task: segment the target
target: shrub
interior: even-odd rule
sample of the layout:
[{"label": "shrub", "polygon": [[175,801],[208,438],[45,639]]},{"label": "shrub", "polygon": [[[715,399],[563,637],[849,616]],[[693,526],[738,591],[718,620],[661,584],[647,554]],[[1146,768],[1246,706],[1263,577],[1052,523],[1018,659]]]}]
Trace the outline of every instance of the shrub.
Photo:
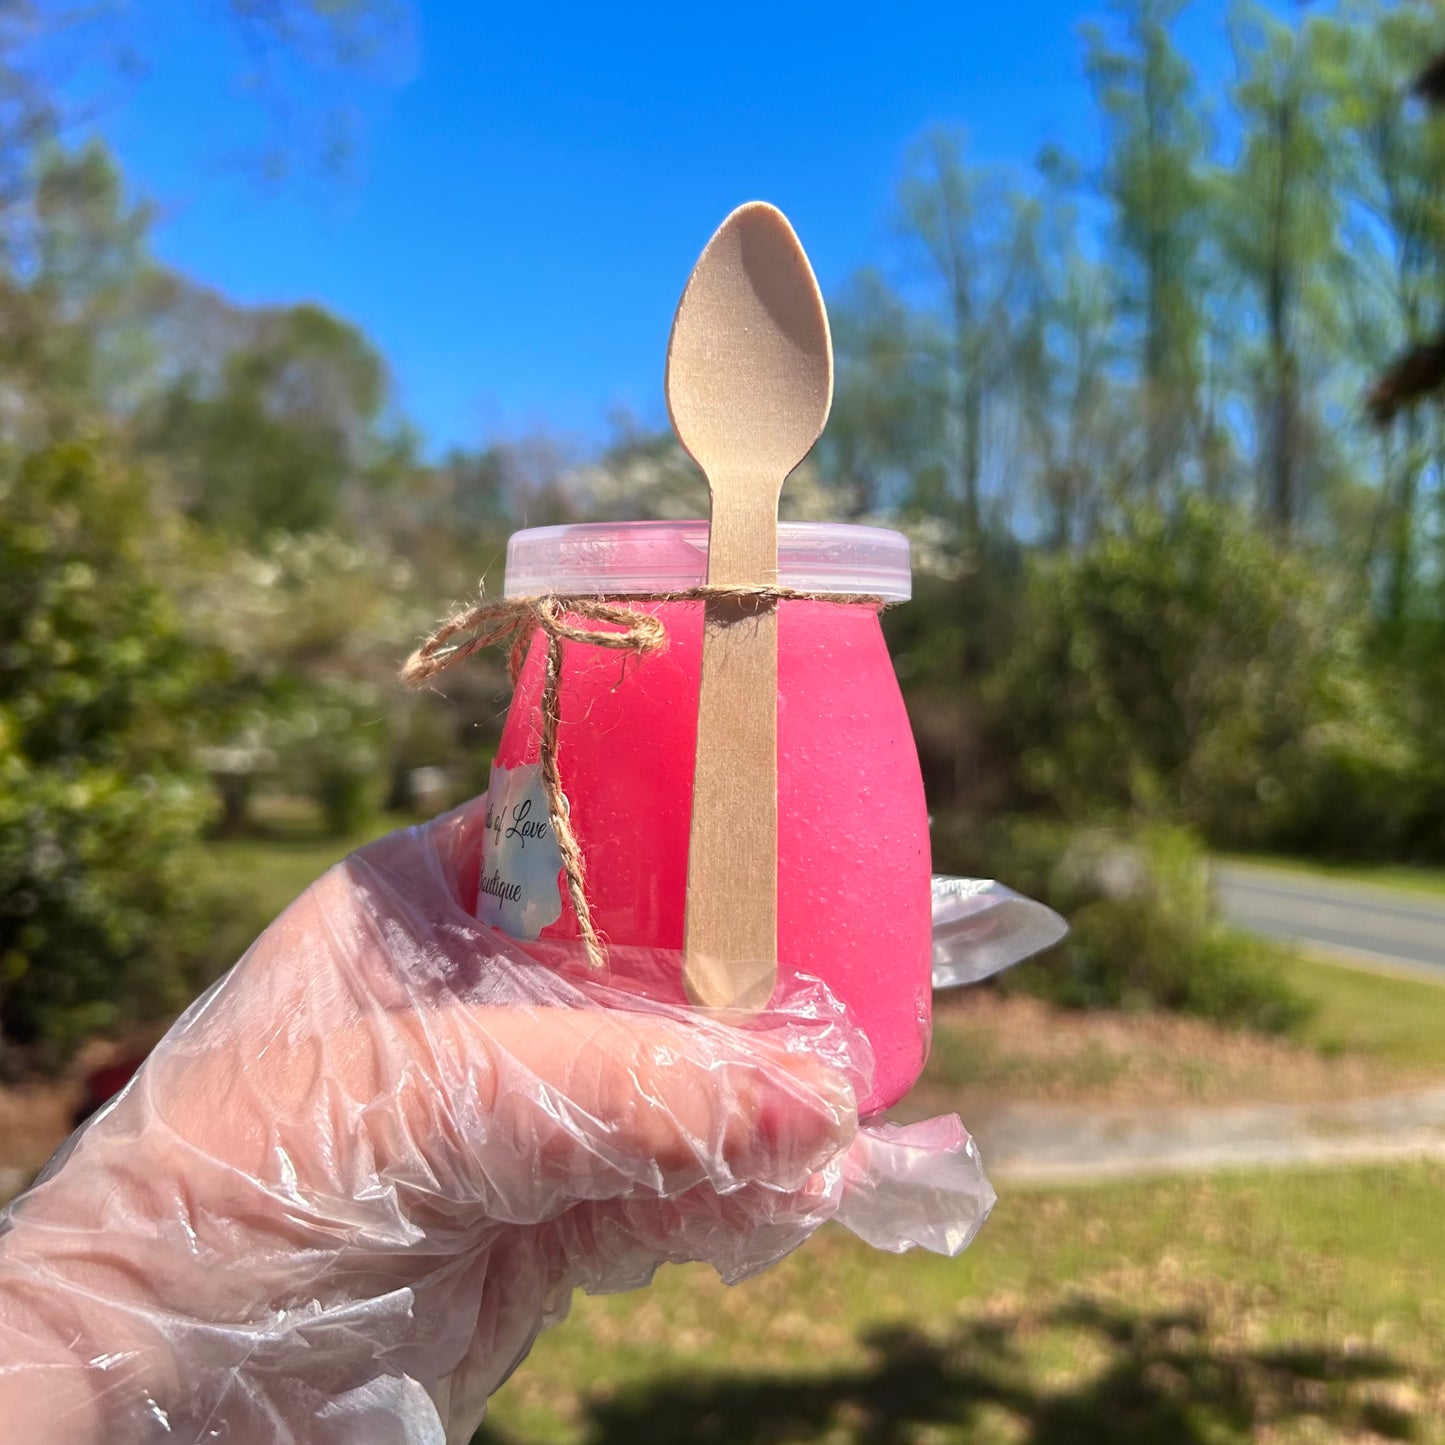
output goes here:
[{"label": "shrub", "polygon": [[74,764],[64,769],[33,767],[4,737],[0,737],[0,1027],[4,1027],[2,1056],[12,1069],[24,1064],[54,1065],[86,1035],[128,1019],[149,1018],[186,1004],[199,981],[190,968],[204,946],[205,914],[190,872],[189,847],[206,816],[205,792],[184,779],[128,776],[115,769]]},{"label": "shrub", "polygon": [[1057,825],[1016,819],[971,829],[955,819],[940,821],[935,839],[935,857],[940,867],[994,877],[1055,907],[1070,923],[1070,935],[1047,956],[1002,976],[1001,988],[1031,993],[1070,1008],[1163,1008],[1271,1032],[1286,1031],[1304,1016],[1308,1007],[1282,980],[1277,965],[1288,952],[1277,944],[1239,934],[1222,923],[1214,907],[1204,857],[1190,836],[1178,830],[1154,829],[1132,837],[1104,831],[1074,832]]},{"label": "shrub", "polygon": [[153,577],[147,550],[155,535],[144,481],[87,446],[66,444],[17,462],[0,458],[0,1062],[54,1061],[85,1032],[124,1018],[153,1013],[183,1001],[193,986],[186,964],[199,953],[200,905],[184,853],[205,818],[204,789],[186,768],[190,658],[168,598]]}]

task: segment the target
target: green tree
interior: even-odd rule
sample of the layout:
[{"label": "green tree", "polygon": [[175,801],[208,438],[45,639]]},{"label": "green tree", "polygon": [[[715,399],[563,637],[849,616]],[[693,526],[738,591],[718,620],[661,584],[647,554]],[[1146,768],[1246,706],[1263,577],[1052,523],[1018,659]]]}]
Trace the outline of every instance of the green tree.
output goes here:
[{"label": "green tree", "polygon": [[[1002,175],[964,165],[962,137],[941,128],[929,133],[910,151],[899,188],[899,228],[914,254],[922,259],[924,305],[914,329],[935,379],[918,393],[939,408],[932,420],[931,447],[917,458],[907,505],[954,521],[965,552],[977,549],[984,529],[984,498],[990,425],[1005,393],[1014,339],[1013,316],[1021,254],[1014,207]],[[1001,458],[994,458],[995,480],[1001,477]]]},{"label": "green tree", "polygon": [[133,411],[156,382],[160,354],[154,321],[174,285],[149,256],[150,207],[129,200],[115,159],[102,144],[91,143],[75,152],[49,147],[39,157],[25,244],[12,250],[12,269],[0,281],[7,302],[0,320],[0,361],[12,387],[11,432],[36,441],[65,436],[103,417],[123,418]]},{"label": "green tree", "polygon": [[208,367],[197,366],[180,377],[153,405],[143,427],[143,445],[169,470],[188,515],[243,542],[258,543],[274,530],[306,531],[333,527],[345,519],[349,507],[363,505],[368,489],[389,485],[408,464],[405,438],[385,426],[389,379],[383,362],[359,330],[315,305],[299,306],[233,316],[234,336]]},{"label": "green tree", "polygon": [[1143,509],[1080,554],[1036,561],[1013,654],[993,689],[992,703],[1009,734],[1024,799],[1079,824],[1102,818],[1190,823],[1217,845],[1309,844],[1317,848],[1386,841],[1412,759],[1366,661],[1356,598],[1312,558],[1279,550],[1237,511],[1190,498],[1170,516]]},{"label": "green tree", "polygon": [[1035,501],[1042,512],[1044,543],[1058,549],[1089,538],[1121,497],[1130,422],[1115,380],[1120,354],[1114,298],[1104,265],[1087,254],[1080,235],[1076,164],[1061,152],[1049,150],[1040,159],[1043,193],[1033,205],[1021,209],[1022,281],[1012,391],[1020,423],[1019,441],[1028,454]]},{"label": "green tree", "polygon": [[1143,436],[1138,472],[1143,495],[1156,503],[1181,486],[1199,424],[1202,318],[1201,254],[1205,238],[1204,166],[1210,137],[1192,66],[1173,44],[1171,28],[1187,0],[1112,0],[1117,38],[1100,25],[1085,26],[1086,70],[1103,116],[1107,146],[1101,187],[1111,206],[1122,306],[1137,335],[1137,374]]},{"label": "green tree", "polygon": [[1246,290],[1263,335],[1253,364],[1261,511],[1276,536],[1289,538],[1318,489],[1310,474],[1312,445],[1323,428],[1310,409],[1330,352],[1321,335],[1321,313],[1333,303],[1327,277],[1336,272],[1334,250],[1340,215],[1336,175],[1332,174],[1332,136],[1325,96],[1311,51],[1315,30],[1294,28],[1253,5],[1236,11],[1233,29],[1239,73],[1233,100],[1245,132],[1236,165],[1222,176],[1218,190],[1220,239],[1228,266]]},{"label": "green tree", "polygon": [[832,413],[816,454],[823,479],[832,490],[842,516],[874,515],[905,501],[941,503],[946,494],[944,459],[936,447],[937,421],[947,408],[946,378],[932,362],[927,325],[875,268],[861,271],[829,305],[835,352],[835,386]]}]

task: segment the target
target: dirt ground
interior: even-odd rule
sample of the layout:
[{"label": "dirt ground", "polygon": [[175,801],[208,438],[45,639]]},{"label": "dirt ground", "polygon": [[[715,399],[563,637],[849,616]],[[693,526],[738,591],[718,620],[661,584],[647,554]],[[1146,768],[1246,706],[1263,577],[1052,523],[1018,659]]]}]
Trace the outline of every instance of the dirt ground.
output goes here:
[{"label": "dirt ground", "polygon": [[984,990],[964,990],[939,997],[935,1007],[934,1043],[928,1066],[907,1102],[922,1109],[957,1108],[979,1103],[1029,1103],[1123,1105],[1309,1103],[1368,1097],[1445,1082],[1445,1046],[1438,1067],[1405,1063],[1371,1052],[1327,1052],[1287,1039],[1222,1028],[1203,1020],[1158,1012],[1069,1012],[1027,997],[1006,997]]}]

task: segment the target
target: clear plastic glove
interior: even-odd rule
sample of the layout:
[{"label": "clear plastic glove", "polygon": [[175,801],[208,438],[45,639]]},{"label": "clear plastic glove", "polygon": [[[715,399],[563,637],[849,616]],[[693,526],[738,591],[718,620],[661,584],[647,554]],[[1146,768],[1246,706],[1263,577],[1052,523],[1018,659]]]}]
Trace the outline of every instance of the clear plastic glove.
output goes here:
[{"label": "clear plastic glove", "polygon": [[666,1005],[546,966],[471,916],[478,814],[468,809],[364,848],[312,886],[167,1036],[126,1091],[63,1150],[34,1188],[7,1210],[0,1240],[0,1412],[6,1445],[209,1441],[365,1445],[465,1442],[481,1420],[487,1399],[527,1352],[540,1329],[564,1316],[574,1285],[597,1291],[641,1286],[663,1261],[705,1260],[731,1281],[781,1258],[832,1216],[880,1247],[961,1250],[982,1222],[994,1197],[959,1121],[857,1127],[853,1101],[867,1090],[867,1045],[822,987],[744,1025]]}]

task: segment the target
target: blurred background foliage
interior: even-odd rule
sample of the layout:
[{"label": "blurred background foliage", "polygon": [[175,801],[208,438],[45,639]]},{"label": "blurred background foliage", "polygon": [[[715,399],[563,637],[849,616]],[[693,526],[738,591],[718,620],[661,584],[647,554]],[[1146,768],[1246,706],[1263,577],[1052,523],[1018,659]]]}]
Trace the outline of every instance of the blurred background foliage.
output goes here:
[{"label": "blurred background foliage", "polygon": [[[793,516],[881,521],[915,541],[916,599],[885,619],[924,758],[939,869],[996,875],[1069,911],[1074,937],[1033,985],[1072,1005],[1154,1003],[1278,1029],[1296,1008],[1257,946],[1222,934],[1201,880],[1200,849],[1224,847],[1428,863],[1445,857],[1445,415],[1424,407],[1372,422],[1364,404],[1373,377],[1445,320],[1445,126],[1405,103],[1414,74],[1442,38],[1434,5],[1335,0],[1284,18],[1242,3],[1231,12],[1238,73],[1226,93],[1205,95],[1172,38],[1177,0],[1116,0],[1087,32],[1084,59],[1105,146],[1097,168],[1051,147],[1029,175],[973,165],[961,134],[928,133],[903,160],[889,241],[874,265],[830,297],[838,355],[837,401],[824,443],[783,494]],[[56,1059],[88,1029],[171,1008],[221,965],[225,891],[193,864],[201,835],[267,836],[310,799],[317,828],[350,838],[380,812],[418,816],[480,789],[506,702],[501,667],[485,662],[447,677],[446,694],[403,695],[396,662],[448,602],[468,596],[517,526],[599,518],[697,515],[706,505],[701,478],[673,442],[625,419],[595,456],[544,433],[432,458],[394,400],[386,360],[355,326],[315,305],[245,308],[158,264],[147,250],[151,213],[101,146],[69,147],[52,69],[56,7],[18,6],[0,28],[0,1050],[8,1068]],[[371,63],[398,17],[379,5],[231,3],[216,21],[240,26],[266,74]],[[304,140],[330,133],[319,93]]]}]

